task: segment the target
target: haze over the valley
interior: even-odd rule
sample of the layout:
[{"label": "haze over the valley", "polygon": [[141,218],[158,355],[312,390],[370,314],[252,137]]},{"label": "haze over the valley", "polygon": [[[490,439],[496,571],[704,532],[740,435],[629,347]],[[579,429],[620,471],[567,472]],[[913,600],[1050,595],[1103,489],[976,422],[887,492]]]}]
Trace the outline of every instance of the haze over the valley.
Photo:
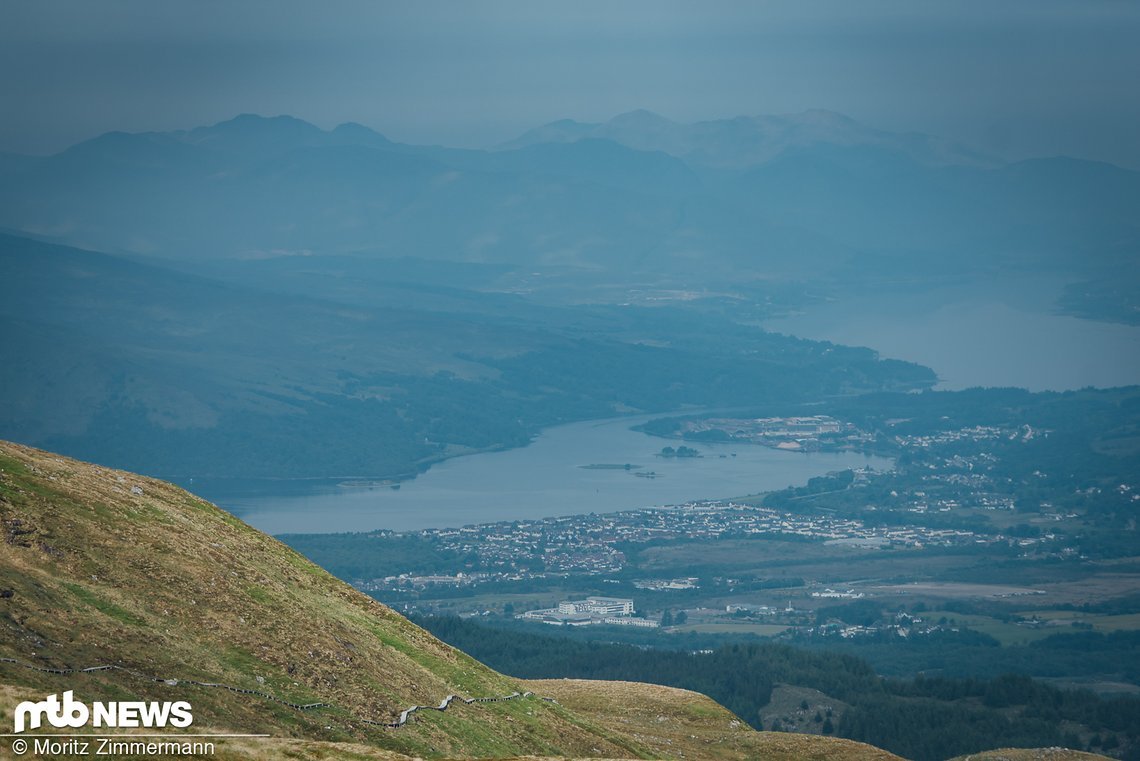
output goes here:
[{"label": "haze over the valley", "polygon": [[[0,720],[81,702],[186,699],[196,738],[228,758],[642,758],[1140,760],[1140,4],[1115,0],[1014,0],[941,3],[888,0],[627,1],[45,0],[0,2],[0,704]],[[20,755],[24,736],[0,740]]]},{"label": "haze over the valley", "polygon": [[376,3],[359,0],[221,3],[53,0],[0,6],[0,97],[6,114],[0,126],[0,151],[49,154],[105,131],[165,131],[218,122],[240,113],[290,114],[328,128],[347,121],[360,122],[398,141],[482,148],[497,145],[536,125],[569,117],[593,123],[641,107],[683,122],[824,108],[839,111],[879,129],[931,133],[1010,159],[1064,154],[1140,168],[1134,72],[1140,69],[1140,8],[1117,0],[1015,0],[999,3],[913,3],[903,0],[776,2],[659,3],[650,1],[558,3],[525,1]]}]

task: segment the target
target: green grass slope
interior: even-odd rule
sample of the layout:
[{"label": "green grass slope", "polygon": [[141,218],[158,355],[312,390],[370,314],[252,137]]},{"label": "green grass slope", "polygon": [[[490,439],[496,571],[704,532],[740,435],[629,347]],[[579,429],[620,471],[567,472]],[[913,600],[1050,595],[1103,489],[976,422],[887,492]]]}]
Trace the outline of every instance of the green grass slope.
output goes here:
[{"label": "green grass slope", "polygon": [[951,761],[1108,761],[1108,757],[1097,754],[1060,748],[1039,748],[1037,749],[1001,749],[966,755],[951,759]]},{"label": "green grass slope", "polygon": [[[0,446],[0,518],[3,534],[0,588],[5,594],[0,611],[0,656],[41,667],[68,668],[113,664],[132,670],[58,676],[2,663],[2,681],[47,693],[73,688],[85,700],[186,699],[194,705],[195,725],[330,741],[353,741],[418,755],[482,755],[602,753],[613,756],[638,755],[641,749],[620,739],[613,741],[558,706],[536,699],[454,706],[446,712],[423,715],[399,730],[371,727],[360,720],[389,722],[410,705],[436,705],[450,693],[476,697],[505,695],[526,689],[446,645],[378,603],[337,580],[285,546],[174,486],[5,444]],[[261,697],[215,688],[150,683],[130,672],[163,678],[219,683],[268,694],[293,703],[330,703],[332,708],[302,712]]]}]

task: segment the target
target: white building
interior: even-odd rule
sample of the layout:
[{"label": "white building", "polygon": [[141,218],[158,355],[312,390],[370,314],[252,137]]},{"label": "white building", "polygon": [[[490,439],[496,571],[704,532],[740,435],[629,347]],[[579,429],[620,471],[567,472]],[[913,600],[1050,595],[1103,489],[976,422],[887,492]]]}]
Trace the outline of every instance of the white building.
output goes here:
[{"label": "white building", "polygon": [[589,597],[584,600],[560,602],[557,609],[559,614],[568,615],[583,613],[599,616],[632,616],[634,608],[632,599],[603,597]]},{"label": "white building", "polygon": [[603,623],[614,625],[621,625],[634,626],[646,628],[656,628],[660,626],[659,622],[644,618],[628,616],[615,616],[613,617],[607,617],[603,619]]},{"label": "white building", "polygon": [[604,597],[588,597],[585,602],[586,606],[585,611],[604,616],[632,616],[634,609],[633,599]]}]

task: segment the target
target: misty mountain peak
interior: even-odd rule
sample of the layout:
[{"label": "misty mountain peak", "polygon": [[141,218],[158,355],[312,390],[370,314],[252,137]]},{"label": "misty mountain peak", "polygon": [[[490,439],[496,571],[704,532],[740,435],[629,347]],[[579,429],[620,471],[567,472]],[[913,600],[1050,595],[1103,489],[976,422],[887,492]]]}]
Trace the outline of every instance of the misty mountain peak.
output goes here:
[{"label": "misty mountain peak", "polygon": [[612,118],[607,124],[612,127],[641,128],[657,128],[677,125],[676,123],[654,112],[644,109],[637,109],[632,111],[620,114]]},{"label": "misty mountain peak", "polygon": [[586,123],[567,118],[548,123],[538,127],[528,130],[517,138],[497,146],[497,150],[512,150],[538,144],[572,142],[591,135],[601,125],[594,123]]},{"label": "misty mountain peak", "polygon": [[835,111],[824,109],[808,109],[790,117],[791,119],[804,123],[842,127],[862,127],[859,122],[844,114]]},{"label": "misty mountain peak", "polygon": [[252,113],[244,113],[209,126],[192,129],[190,134],[230,133],[271,130],[279,132],[289,131],[297,133],[303,133],[312,134],[322,132],[319,128],[308,122],[289,115],[281,115],[268,117]]},{"label": "misty mountain peak", "polygon": [[567,118],[551,122],[542,126],[551,128],[572,129],[591,129],[599,125],[593,123],[587,123]]},{"label": "misty mountain peak", "polygon": [[381,134],[364,125],[354,122],[346,122],[336,126],[330,133],[337,141],[351,144],[370,145],[380,144],[389,146],[393,142]]},{"label": "misty mountain peak", "polygon": [[319,141],[324,134],[319,128],[312,124],[288,115],[269,117],[246,113],[210,126],[196,128],[185,134],[185,141],[205,147],[230,152],[264,152],[297,147]]}]

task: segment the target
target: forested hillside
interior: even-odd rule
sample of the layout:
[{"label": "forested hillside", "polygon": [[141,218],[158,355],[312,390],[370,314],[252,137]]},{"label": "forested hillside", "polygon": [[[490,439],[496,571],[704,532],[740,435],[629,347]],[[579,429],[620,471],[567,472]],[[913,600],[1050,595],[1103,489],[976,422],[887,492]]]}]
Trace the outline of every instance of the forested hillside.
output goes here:
[{"label": "forested hillside", "polygon": [[[489,627],[451,617],[426,617],[415,619],[446,642],[458,646],[505,673],[527,678],[567,677],[645,681],[706,692],[756,728],[782,727],[786,720],[767,711],[775,686],[784,684],[813,689],[838,702],[831,709],[828,724],[837,735],[874,744],[916,761],[932,761],[993,748],[1061,746],[1099,750],[1130,759],[1140,758],[1140,697],[1101,698],[1089,691],[1061,690],[1024,676],[1003,676],[990,679],[882,679],[867,662],[855,656],[804,650],[780,644],[729,645],[710,650],[686,651],[588,642]],[[812,706],[804,711],[828,710]]]}]

